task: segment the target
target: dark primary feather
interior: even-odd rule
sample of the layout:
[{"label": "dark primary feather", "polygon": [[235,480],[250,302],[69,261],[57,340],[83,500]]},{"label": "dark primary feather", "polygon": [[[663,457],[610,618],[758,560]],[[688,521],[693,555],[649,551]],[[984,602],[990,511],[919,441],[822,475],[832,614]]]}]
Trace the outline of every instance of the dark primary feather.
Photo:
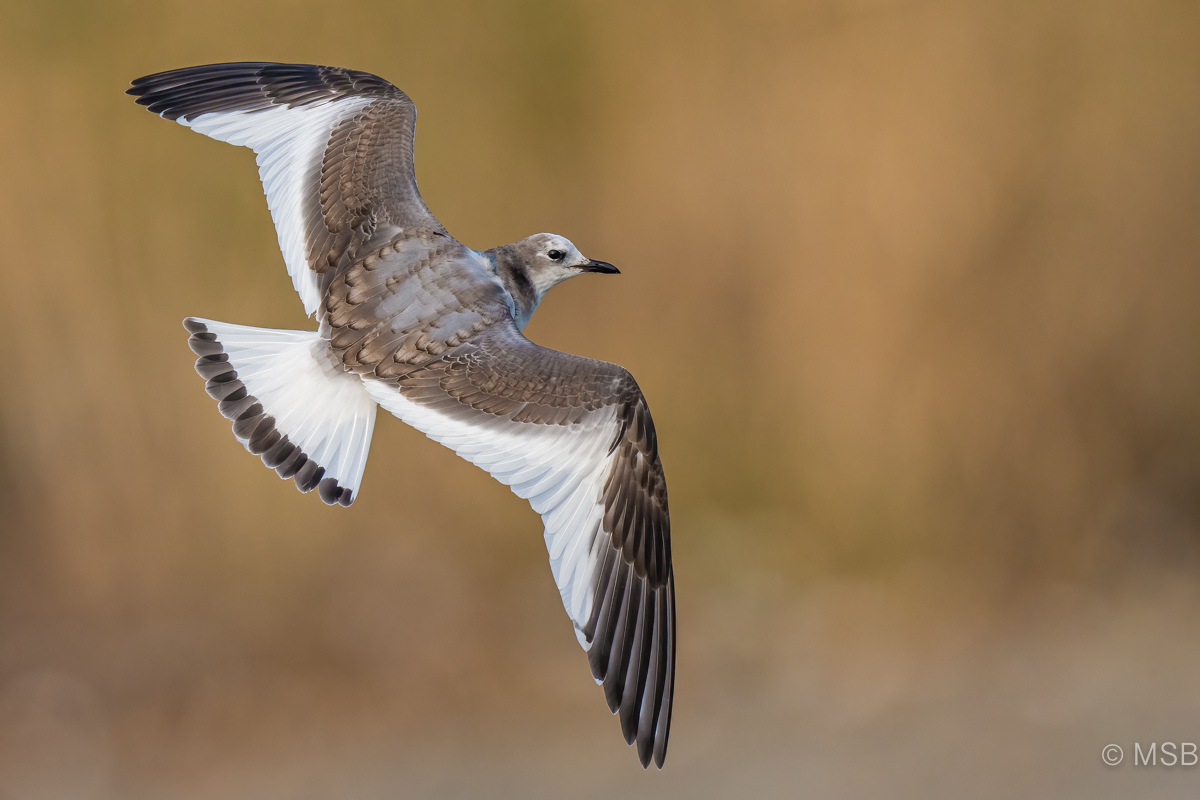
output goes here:
[{"label": "dark primary feather", "polygon": [[324,66],[262,62],[234,62],[185,68],[148,75],[134,80],[126,93],[137,97],[136,102],[170,120],[216,111],[254,111],[279,105],[300,106],[322,100],[334,100],[354,96],[390,99],[412,105],[407,95],[390,83],[370,73]]}]

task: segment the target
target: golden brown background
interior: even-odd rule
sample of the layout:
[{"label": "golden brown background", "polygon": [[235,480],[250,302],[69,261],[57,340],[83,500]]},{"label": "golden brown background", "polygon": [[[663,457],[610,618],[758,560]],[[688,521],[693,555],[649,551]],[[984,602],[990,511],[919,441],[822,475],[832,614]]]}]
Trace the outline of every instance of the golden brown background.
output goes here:
[{"label": "golden brown background", "polygon": [[[1200,5],[1190,1],[964,2],[913,0],[698,2],[16,2],[0,11],[0,231],[3,289],[0,325],[0,793],[2,800],[381,798],[1197,797],[1200,768],[1132,767],[1132,743],[1200,741]],[[417,172],[428,204],[458,239],[480,249],[549,229],[623,268],[621,278],[582,278],[554,291],[527,332],[539,343],[624,364],[638,377],[655,413],[671,489],[680,632],[674,730],[665,771],[643,773],[604,707],[551,583],[537,517],[501,485],[394,419],[381,415],[360,500],[347,511],[299,494],[239,447],[195,376],[180,319],[191,314],[258,326],[311,328],[289,284],[250,154],[153,117],[121,94],[132,77],[185,65],[247,59],[337,64],[378,73],[408,91],[421,109]],[[1104,767],[1099,751],[1111,741],[1127,750],[1122,766]]]}]

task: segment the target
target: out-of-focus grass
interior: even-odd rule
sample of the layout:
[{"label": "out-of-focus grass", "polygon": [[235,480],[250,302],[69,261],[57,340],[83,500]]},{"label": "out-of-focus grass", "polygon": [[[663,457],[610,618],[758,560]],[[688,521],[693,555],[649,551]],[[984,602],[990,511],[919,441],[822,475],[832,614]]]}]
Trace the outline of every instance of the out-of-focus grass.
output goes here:
[{"label": "out-of-focus grass", "polygon": [[[755,2],[734,4],[494,3],[17,3],[0,24],[3,293],[0,412],[0,797],[396,796],[612,794],[760,795],[983,796],[1171,796],[1184,786],[1163,772],[1102,771],[1103,744],[1185,738],[1199,698],[1187,675],[1195,662],[1200,464],[1200,225],[1200,11],[1190,3]],[[417,169],[428,204],[457,237],[478,249],[549,229],[623,268],[620,279],[579,279],[555,291],[527,332],[542,344],[622,363],[636,375],[654,408],[671,488],[681,636],[675,737],[666,774],[642,777],[592,686],[550,582],[536,516],[481,472],[393,420],[381,418],[360,500],[348,511],[299,495],[238,448],[195,377],[179,320],[189,314],[280,328],[309,326],[290,288],[249,154],[150,116],[121,94],[132,77],[177,66],[242,58],[329,63],[373,71],[403,87],[421,107]]]}]

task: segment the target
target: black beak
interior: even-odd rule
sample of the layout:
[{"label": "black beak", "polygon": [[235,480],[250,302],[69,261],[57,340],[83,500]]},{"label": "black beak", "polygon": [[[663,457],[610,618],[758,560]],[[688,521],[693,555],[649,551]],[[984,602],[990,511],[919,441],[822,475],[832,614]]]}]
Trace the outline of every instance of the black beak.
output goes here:
[{"label": "black beak", "polygon": [[608,274],[620,274],[619,270],[611,264],[606,262],[588,259],[590,260],[583,266],[581,271]]}]

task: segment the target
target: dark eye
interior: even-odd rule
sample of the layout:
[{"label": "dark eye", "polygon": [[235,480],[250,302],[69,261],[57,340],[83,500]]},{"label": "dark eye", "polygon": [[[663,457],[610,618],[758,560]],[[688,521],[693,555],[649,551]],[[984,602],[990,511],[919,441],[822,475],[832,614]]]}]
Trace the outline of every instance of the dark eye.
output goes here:
[{"label": "dark eye", "polygon": [[549,251],[547,255],[551,260],[558,261],[562,260],[565,256],[565,252],[560,250],[555,249]]}]

